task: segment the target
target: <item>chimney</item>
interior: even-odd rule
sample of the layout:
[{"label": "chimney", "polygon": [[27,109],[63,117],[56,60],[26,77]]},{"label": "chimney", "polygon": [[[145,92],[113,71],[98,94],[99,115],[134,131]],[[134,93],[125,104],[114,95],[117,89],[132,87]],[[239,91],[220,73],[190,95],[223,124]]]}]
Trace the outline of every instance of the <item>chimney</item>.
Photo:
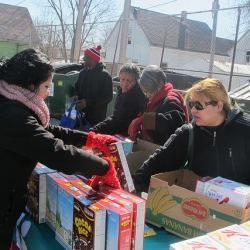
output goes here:
[{"label": "chimney", "polygon": [[182,11],[181,14],[179,30],[178,45],[178,49],[184,50],[185,48],[185,39],[186,27],[187,13],[186,11]]}]

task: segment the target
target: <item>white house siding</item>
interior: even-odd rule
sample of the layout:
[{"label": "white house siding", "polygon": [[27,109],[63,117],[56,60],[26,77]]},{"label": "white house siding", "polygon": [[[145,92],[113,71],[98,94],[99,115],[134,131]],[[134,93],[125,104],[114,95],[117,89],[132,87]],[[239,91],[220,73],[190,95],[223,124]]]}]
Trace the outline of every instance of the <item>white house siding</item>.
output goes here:
[{"label": "white house siding", "polygon": [[[203,53],[193,52],[180,50],[168,49],[164,48],[164,53],[163,62],[167,63],[168,67],[169,68],[173,69],[177,69],[190,62],[198,58],[204,59],[205,60],[209,60],[210,56],[209,54]],[[154,64],[159,65],[161,60],[162,48],[156,47],[151,47],[150,50],[150,56],[148,64]],[[225,61],[227,57],[215,55],[215,60],[221,60]],[[197,67],[192,68],[196,70],[201,65],[197,64]],[[207,68],[206,68],[201,69],[206,71],[209,69]]]},{"label": "white house siding", "polygon": [[[179,69],[181,73],[195,76],[204,77],[208,77],[208,73],[196,72],[191,72],[186,70],[188,70],[207,71],[208,71],[209,65],[209,60],[205,60],[198,58],[184,65]],[[229,83],[229,77],[231,69],[232,68],[228,65],[224,65],[225,63],[217,61],[215,61],[214,64],[213,69],[213,73],[212,77],[214,78],[218,78],[219,80],[223,82],[227,89],[228,89]],[[248,81],[248,77],[244,76],[233,76],[232,80],[231,89],[232,90],[238,87],[243,85]],[[235,65],[234,72],[234,74],[238,74],[240,72],[236,69],[239,68],[243,67],[246,65]],[[249,74],[250,72],[250,66],[249,68]],[[178,70],[175,71],[178,72]]]},{"label": "white house siding", "polygon": [[[132,13],[130,16],[129,28],[132,32],[130,36],[131,36],[131,44],[127,44],[126,54],[127,62],[131,62],[136,59],[137,60],[139,65],[144,65],[144,62],[148,62],[149,60],[149,52],[148,54],[150,47],[148,41],[141,29],[133,17]],[[110,63],[108,62],[113,62],[115,51],[120,23],[118,23],[111,34],[106,43],[105,49],[106,51],[106,57],[105,62]],[[120,36],[119,39],[116,53],[115,62],[118,62],[119,58],[120,44],[120,39],[125,39]]]},{"label": "white house siding", "polygon": [[[239,40],[236,47],[235,59],[235,63],[246,64],[246,52],[249,51],[250,51],[250,31],[247,31]],[[230,61],[232,61],[232,56],[233,50],[231,50],[230,55],[231,53]]]}]

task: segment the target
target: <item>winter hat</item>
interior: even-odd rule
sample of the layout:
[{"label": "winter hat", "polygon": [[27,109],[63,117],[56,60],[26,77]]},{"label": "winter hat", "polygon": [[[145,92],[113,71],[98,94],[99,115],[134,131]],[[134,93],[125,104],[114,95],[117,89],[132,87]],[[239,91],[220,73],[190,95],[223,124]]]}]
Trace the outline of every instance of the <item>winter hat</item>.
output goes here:
[{"label": "winter hat", "polygon": [[100,51],[102,47],[100,46],[102,45],[98,45],[97,47],[94,46],[85,50],[85,55],[87,55],[95,61],[99,63],[100,61]]}]

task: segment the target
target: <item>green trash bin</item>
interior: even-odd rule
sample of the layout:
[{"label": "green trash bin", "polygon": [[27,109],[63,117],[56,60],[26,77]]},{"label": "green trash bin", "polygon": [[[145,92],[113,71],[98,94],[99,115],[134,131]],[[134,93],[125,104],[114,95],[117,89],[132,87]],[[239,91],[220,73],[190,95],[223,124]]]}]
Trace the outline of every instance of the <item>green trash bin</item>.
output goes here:
[{"label": "green trash bin", "polygon": [[242,86],[239,87],[234,89],[230,92],[229,93],[230,97],[234,98],[238,104],[246,113],[250,114],[250,83],[248,82]]},{"label": "green trash bin", "polygon": [[72,101],[72,98],[75,84],[79,76],[79,72],[78,70],[83,67],[81,66],[76,64],[75,68],[72,67],[72,64],[67,64],[63,67],[57,68],[52,81],[51,91],[51,95],[45,99],[45,103],[46,103],[50,112],[51,119],[52,118],[58,119],[60,120],[62,115],[66,112],[70,105]]},{"label": "green trash bin", "polygon": [[114,110],[115,101],[118,93],[117,88],[119,85],[120,87],[120,82],[116,81],[115,82],[113,78],[113,98],[109,104],[108,104],[106,117],[108,117],[112,115]]}]

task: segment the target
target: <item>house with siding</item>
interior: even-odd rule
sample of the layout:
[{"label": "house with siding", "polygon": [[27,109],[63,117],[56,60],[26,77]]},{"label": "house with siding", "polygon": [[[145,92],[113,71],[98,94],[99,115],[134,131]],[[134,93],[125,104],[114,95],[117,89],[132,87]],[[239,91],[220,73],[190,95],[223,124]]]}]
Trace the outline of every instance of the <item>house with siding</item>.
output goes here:
[{"label": "house with siding", "polygon": [[[160,65],[163,48],[164,46],[164,51],[162,63],[162,68],[174,70],[182,67],[192,61],[197,59],[210,60],[210,49],[211,45],[212,31],[206,23],[188,19],[186,12],[182,12],[182,16],[178,17],[139,8],[131,7],[130,14],[127,45],[126,52],[126,61],[136,63],[141,66],[146,66],[150,64]],[[118,21],[104,45],[106,58],[105,59],[106,65],[119,61],[120,40],[125,38],[118,36],[120,28],[120,21]],[[214,59],[217,61],[227,61],[230,56],[229,52],[235,43],[231,40],[216,37],[215,44],[215,54]],[[117,53],[115,53],[116,45],[117,43]]]},{"label": "house with siding", "polygon": [[5,4],[0,4],[0,58],[5,56],[10,57],[19,52],[30,47],[36,47],[39,43],[39,37],[37,32],[35,28],[31,17],[29,12],[27,8]]}]

